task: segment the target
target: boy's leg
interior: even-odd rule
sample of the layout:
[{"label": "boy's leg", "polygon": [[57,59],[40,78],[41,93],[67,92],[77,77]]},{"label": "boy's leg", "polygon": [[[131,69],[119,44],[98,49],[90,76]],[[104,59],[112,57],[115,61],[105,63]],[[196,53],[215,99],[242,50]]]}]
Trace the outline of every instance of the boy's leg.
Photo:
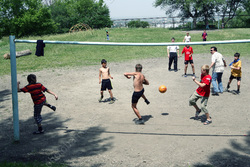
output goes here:
[{"label": "boy's leg", "polygon": [[44,132],[44,131],[41,124],[42,120],[41,111],[43,106],[45,102],[44,103],[36,105],[34,105],[34,118],[36,122],[38,127],[38,131],[33,132],[33,134],[39,134]]},{"label": "boy's leg", "polygon": [[110,103],[114,103],[114,101],[113,94],[111,90],[112,89],[108,90],[110,95],[111,100]]},{"label": "boy's leg", "polygon": [[147,98],[146,98],[144,94],[141,96],[143,98],[146,104],[150,104],[150,103]]},{"label": "boy's leg", "polygon": [[200,110],[196,103],[197,101],[200,97],[200,95],[198,95],[198,93],[196,91],[190,96],[189,101],[189,105],[194,107],[196,110],[195,117],[197,118],[200,112]]},{"label": "boy's leg", "polygon": [[56,111],[56,107],[51,105],[52,104],[47,103],[47,101],[43,104],[48,107],[54,111]]},{"label": "boy's leg", "polygon": [[139,119],[143,119],[142,118],[136,106],[138,104],[136,103],[132,103],[132,108],[134,112]]},{"label": "boy's leg", "polygon": [[208,125],[208,124],[212,123],[212,121],[208,112],[207,107],[208,97],[202,97],[201,102],[201,111],[203,111],[205,113],[206,117],[206,122],[205,120],[204,125]]},{"label": "boy's leg", "polygon": [[193,75],[195,75],[195,70],[193,62],[191,65],[192,67]]},{"label": "boy's leg", "polygon": [[168,70],[170,70],[172,65],[173,59],[173,57],[170,53],[169,61],[169,65]]},{"label": "boy's leg", "polygon": [[240,82],[242,81],[238,80],[237,83],[237,93],[240,93]]},{"label": "boy's leg", "polygon": [[226,92],[227,90],[228,92],[228,90],[230,87],[230,85],[232,81],[232,79],[229,79],[227,86]]},{"label": "boy's leg", "polygon": [[184,73],[185,78],[186,76],[186,75],[188,64],[185,64]]},{"label": "boy's leg", "polygon": [[178,60],[177,53],[174,57],[174,70],[177,71],[178,70],[177,66]]},{"label": "boy's leg", "polygon": [[100,92],[101,96],[99,100],[100,103],[101,101],[102,100],[104,96],[103,95],[103,91],[101,90]]}]

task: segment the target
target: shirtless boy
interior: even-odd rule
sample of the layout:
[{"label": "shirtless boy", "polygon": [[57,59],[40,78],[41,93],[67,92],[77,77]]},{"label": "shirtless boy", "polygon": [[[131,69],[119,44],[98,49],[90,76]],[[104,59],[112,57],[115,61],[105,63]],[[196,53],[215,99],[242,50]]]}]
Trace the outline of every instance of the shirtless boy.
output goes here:
[{"label": "shirtless boy", "polygon": [[111,76],[109,67],[107,67],[107,61],[104,59],[102,59],[101,63],[102,67],[99,70],[99,84],[101,84],[101,96],[99,100],[99,102],[101,102],[104,96],[103,95],[103,90],[104,92],[107,88],[108,89],[110,96],[111,99],[110,104],[114,103],[114,99],[113,96],[111,89],[113,89],[112,86],[110,79],[110,78],[113,79],[113,77]]},{"label": "shirtless boy", "polygon": [[141,116],[136,106],[141,96],[145,101],[148,105],[150,103],[147,99],[144,94],[144,91],[143,84],[148,85],[149,85],[149,83],[148,81],[142,73],[141,74],[142,69],[142,65],[140,64],[136,64],[135,68],[135,72],[129,73],[124,73],[124,76],[128,78],[129,80],[133,75],[133,80],[134,92],[132,96],[132,108],[134,112],[138,118],[139,119],[138,124],[144,124],[144,121]]}]

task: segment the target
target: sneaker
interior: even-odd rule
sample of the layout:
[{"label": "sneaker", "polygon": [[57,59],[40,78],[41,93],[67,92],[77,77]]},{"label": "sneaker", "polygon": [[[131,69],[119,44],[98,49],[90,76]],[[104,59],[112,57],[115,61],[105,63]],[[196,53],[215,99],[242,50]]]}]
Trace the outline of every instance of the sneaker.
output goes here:
[{"label": "sneaker", "polygon": [[195,119],[196,120],[198,120],[200,118],[198,117],[201,111],[202,110],[198,110],[197,112],[196,110]]},{"label": "sneaker", "polygon": [[187,77],[186,73],[185,75],[184,73],[184,77]]},{"label": "sneaker", "polygon": [[194,73],[193,76],[194,77],[196,78],[196,75]]},{"label": "sneaker", "polygon": [[178,72],[178,70],[174,70],[174,72]]},{"label": "sneaker", "polygon": [[145,102],[147,105],[151,103],[147,100],[149,99],[145,99]]},{"label": "sneaker", "polygon": [[103,98],[104,97],[100,97],[98,101],[101,102]]},{"label": "sneaker", "polygon": [[54,106],[53,106],[50,108],[54,111],[56,111],[56,107]]},{"label": "sneaker", "polygon": [[237,90],[236,93],[238,96],[240,93],[240,91]]},{"label": "sneaker", "polygon": [[214,96],[218,96],[220,95],[216,92],[211,94]]},{"label": "sneaker", "polygon": [[114,100],[112,100],[108,103],[111,104],[112,104],[116,101]]},{"label": "sneaker", "polygon": [[35,134],[40,134],[44,133],[44,132],[43,128],[42,130],[38,130],[32,133]]},{"label": "sneaker", "polygon": [[143,125],[144,124],[144,120],[143,119],[139,119],[136,123],[137,124]]}]

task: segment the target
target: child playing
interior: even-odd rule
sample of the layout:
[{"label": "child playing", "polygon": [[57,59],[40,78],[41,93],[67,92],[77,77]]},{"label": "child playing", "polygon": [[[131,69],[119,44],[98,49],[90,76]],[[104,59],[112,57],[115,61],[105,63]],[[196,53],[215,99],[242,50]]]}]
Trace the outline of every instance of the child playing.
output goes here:
[{"label": "child playing", "polygon": [[18,92],[25,92],[23,93],[29,92],[34,103],[34,118],[36,122],[38,127],[38,131],[33,132],[33,134],[40,134],[44,132],[44,131],[41,124],[42,120],[41,113],[43,105],[44,105],[50,108],[55,111],[56,109],[56,107],[51,105],[47,103],[46,98],[46,97],[43,93],[43,92],[47,92],[50,94],[54,95],[56,100],[58,99],[58,96],[54,93],[46,88],[40,83],[37,83],[36,76],[37,75],[31,74],[29,75],[28,75],[27,79],[29,83],[29,84],[25,86],[26,87],[20,89],[19,84],[20,86],[20,82],[17,83],[18,88]]},{"label": "child playing", "polygon": [[236,93],[239,94],[240,92],[240,85],[242,72],[241,71],[241,60],[239,59],[240,55],[240,53],[235,53],[234,56],[234,61],[231,63],[229,65],[231,69],[231,75],[229,79],[226,91],[228,91],[228,90],[230,87],[230,85],[233,79],[237,79],[237,89]]},{"label": "child playing", "polygon": [[109,78],[113,79],[113,77],[111,76],[109,67],[107,67],[107,61],[104,59],[102,59],[101,63],[102,67],[99,70],[99,84],[102,83],[101,86],[101,96],[99,100],[99,102],[101,102],[104,96],[103,95],[103,90],[104,92],[107,88],[108,89],[110,96],[111,99],[110,104],[114,103],[114,100],[113,95],[111,89],[113,89],[111,83],[110,79]]},{"label": "child playing", "polygon": [[[194,107],[196,110],[195,119],[198,119],[198,116],[202,110],[205,114],[207,119],[206,120],[204,123],[204,125],[208,125],[208,124],[212,123],[212,121],[209,115],[207,108],[207,104],[210,93],[210,87],[212,79],[210,75],[209,74],[209,66],[207,65],[203,65],[201,68],[201,79],[200,81],[201,82],[197,81],[195,77],[192,77],[193,81],[199,86],[189,99],[189,105]],[[201,98],[201,109],[197,106],[196,101]]]},{"label": "child playing", "polygon": [[193,74],[194,77],[195,75],[195,71],[193,62],[192,53],[193,55],[193,50],[191,46],[187,45],[185,45],[187,46],[183,48],[181,55],[184,53],[185,53],[185,58],[184,65],[185,63],[184,73],[184,77],[187,77],[186,71],[187,72],[188,63],[190,63],[192,68]]},{"label": "child playing", "polygon": [[207,37],[207,34],[205,29],[203,33],[202,32],[202,37],[203,41],[206,41]]},{"label": "child playing", "polygon": [[124,73],[124,76],[128,78],[129,80],[133,75],[133,80],[134,92],[132,96],[132,108],[134,112],[137,116],[139,119],[138,124],[144,124],[144,121],[141,116],[136,106],[138,101],[140,98],[141,97],[146,101],[144,102],[148,104],[150,103],[147,99],[144,94],[144,91],[143,84],[148,85],[149,85],[149,83],[147,79],[145,77],[141,72],[142,72],[142,65],[140,64],[136,64],[135,68],[135,72],[129,73]]},{"label": "child playing", "polygon": [[107,40],[109,40],[109,33],[107,29],[106,32]]}]

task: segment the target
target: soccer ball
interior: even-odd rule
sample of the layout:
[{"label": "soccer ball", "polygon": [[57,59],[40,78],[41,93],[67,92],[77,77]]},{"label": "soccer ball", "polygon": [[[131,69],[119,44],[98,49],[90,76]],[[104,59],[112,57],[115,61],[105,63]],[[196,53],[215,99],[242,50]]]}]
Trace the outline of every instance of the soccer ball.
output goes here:
[{"label": "soccer ball", "polygon": [[159,88],[159,92],[161,93],[165,93],[167,90],[166,86],[165,85],[161,85]]}]

